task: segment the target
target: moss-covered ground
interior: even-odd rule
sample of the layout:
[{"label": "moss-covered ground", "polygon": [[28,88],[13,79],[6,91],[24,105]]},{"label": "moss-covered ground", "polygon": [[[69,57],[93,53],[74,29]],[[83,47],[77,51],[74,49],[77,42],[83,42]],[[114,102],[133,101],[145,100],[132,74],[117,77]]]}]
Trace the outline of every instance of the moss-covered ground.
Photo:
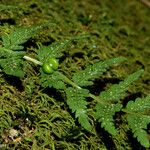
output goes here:
[{"label": "moss-covered ground", "polygon": [[[89,0],[0,0],[0,37],[3,33],[19,26],[28,26],[43,23],[48,21],[56,23],[58,25],[43,31],[36,35],[24,45],[27,53],[34,57],[36,55],[38,44],[48,45],[55,41],[73,37],[77,35],[87,34],[91,36],[87,38],[76,41],[67,47],[63,57],[60,61],[60,70],[69,77],[75,72],[87,65],[93,63],[98,60],[104,60],[115,57],[120,56],[126,57],[128,61],[116,67],[112,67],[92,88],[93,93],[104,89],[106,84],[108,85],[114,83],[118,80],[124,79],[129,74],[135,71],[139,68],[143,68],[145,71],[142,77],[132,86],[128,89],[128,97],[124,100],[126,101],[150,94],[150,8],[137,0]],[[7,150],[83,150],[140,150],[144,149],[133,136],[128,128],[124,115],[120,120],[116,119],[116,126],[119,128],[120,136],[116,137],[112,137],[105,131],[101,128],[99,124],[95,123],[95,130],[92,134],[85,131],[74,118],[74,114],[69,110],[64,98],[60,92],[49,88],[43,90],[38,82],[39,68],[31,63],[27,62],[27,66],[28,70],[26,74],[25,78],[19,78],[7,75],[0,71],[0,149]]]}]

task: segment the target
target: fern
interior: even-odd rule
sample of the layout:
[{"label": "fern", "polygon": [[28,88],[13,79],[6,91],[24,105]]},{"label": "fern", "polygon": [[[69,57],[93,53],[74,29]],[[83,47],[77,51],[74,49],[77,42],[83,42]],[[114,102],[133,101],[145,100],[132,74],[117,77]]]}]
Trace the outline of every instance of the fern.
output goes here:
[{"label": "fern", "polygon": [[150,108],[150,96],[148,96],[144,98],[138,98],[134,101],[136,102],[130,101],[129,101],[125,110],[128,114],[127,113],[127,118],[130,129],[131,128],[135,138],[136,136],[137,138],[137,139],[143,146],[148,148],[149,146],[150,148],[150,141],[149,141],[147,132],[145,131],[147,128],[147,126],[150,122],[150,118],[149,114]]},{"label": "fern", "polygon": [[74,114],[74,111],[76,115],[75,115],[79,122],[85,129],[89,131],[91,130],[91,126],[89,122],[89,120],[87,114],[87,103],[85,99],[85,98],[89,96],[88,93],[89,95],[89,91],[86,89],[77,89],[70,87],[66,89],[67,99],[67,103]]},{"label": "fern", "polygon": [[100,123],[101,121],[101,126],[105,128],[105,130],[109,132],[110,134],[114,135],[116,134],[116,130],[113,123],[113,116],[114,116],[116,112],[120,111],[122,107],[122,105],[118,103],[114,104],[111,103],[118,102],[124,93],[127,89],[130,84],[134,81],[138,79],[141,74],[142,74],[143,70],[140,70],[130,75],[123,81],[118,84],[112,86],[106,91],[100,93],[99,98],[100,100],[96,106],[96,118],[97,118]]},{"label": "fern", "polygon": [[107,60],[102,62],[98,62],[90,66],[89,66],[84,70],[82,70],[74,74],[73,78],[72,78],[75,83],[82,87],[83,86],[88,86],[93,84],[93,80],[101,75],[105,72],[108,67],[116,63],[119,63],[125,60],[125,58],[121,57],[119,58],[115,58]]}]

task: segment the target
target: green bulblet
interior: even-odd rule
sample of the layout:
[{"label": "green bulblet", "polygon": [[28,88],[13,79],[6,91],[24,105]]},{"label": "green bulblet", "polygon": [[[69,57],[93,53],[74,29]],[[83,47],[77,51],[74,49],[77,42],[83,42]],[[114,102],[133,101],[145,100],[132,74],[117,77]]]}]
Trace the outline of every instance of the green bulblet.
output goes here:
[{"label": "green bulblet", "polygon": [[54,72],[54,71],[48,62],[44,62],[46,63],[43,63],[42,68],[43,72],[47,74],[50,74]]},{"label": "green bulblet", "polygon": [[42,68],[44,73],[49,74],[53,73],[55,69],[56,70],[57,70],[59,66],[58,60],[54,58],[50,58],[45,62],[43,63]]},{"label": "green bulblet", "polygon": [[51,59],[47,59],[49,60],[47,61],[52,68],[52,69],[57,70],[59,66],[58,60],[54,58],[49,58]]}]

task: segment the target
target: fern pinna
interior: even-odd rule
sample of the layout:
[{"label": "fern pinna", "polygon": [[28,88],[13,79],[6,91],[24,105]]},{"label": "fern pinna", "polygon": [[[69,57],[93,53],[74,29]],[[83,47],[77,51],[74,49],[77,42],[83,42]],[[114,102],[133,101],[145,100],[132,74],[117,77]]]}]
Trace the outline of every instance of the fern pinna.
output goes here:
[{"label": "fern pinna", "polygon": [[150,96],[148,96],[144,98],[138,98],[134,101],[129,101],[125,110],[123,111],[127,112],[127,118],[130,129],[131,128],[135,138],[136,136],[138,140],[144,147],[150,147],[150,143],[149,141],[147,131],[146,133],[147,126],[150,122]]},{"label": "fern pinna", "polygon": [[[20,77],[24,77],[25,72],[21,69],[24,64],[23,58],[39,65],[42,66],[45,62],[50,64],[48,67],[52,70],[50,74],[46,73],[41,67],[40,70],[40,74],[39,78],[41,86],[44,88],[48,87],[63,91],[65,94],[66,102],[69,107],[74,114],[75,112],[75,118],[77,118],[82,127],[91,133],[93,128],[92,123],[92,118],[89,117],[89,110],[93,112],[94,116],[94,120],[97,120],[104,129],[113,136],[117,135],[117,130],[115,127],[114,119],[113,118],[116,112],[122,111],[126,113],[128,124],[134,135],[141,144],[145,147],[150,147],[150,144],[146,130],[147,126],[150,122],[149,109],[150,111],[150,95],[145,98],[138,98],[134,101],[129,101],[126,107],[122,105],[121,101],[130,84],[131,84],[140,77],[144,70],[140,70],[130,75],[123,81],[118,84],[113,85],[107,90],[102,92],[97,96],[91,94],[88,88],[89,86],[94,85],[94,80],[102,75],[108,68],[114,64],[120,63],[126,60],[126,59],[122,57],[109,59],[104,61],[99,61],[94,64],[87,67],[83,70],[74,73],[72,78],[69,78],[57,69],[53,69],[54,62],[49,62],[49,58],[55,60],[55,59],[59,60],[59,58],[63,55],[64,47],[68,45],[73,40],[85,38],[84,36],[81,36],[59,42],[55,42],[48,46],[41,46],[38,51],[37,60],[25,55],[24,47],[21,45],[25,42],[37,31],[47,25],[46,24],[42,26],[27,28],[20,28],[16,30],[10,34],[6,34],[2,36],[2,46],[0,49],[0,66],[2,70],[7,74]],[[90,102],[88,102],[88,98],[93,98],[95,106],[92,105],[92,109],[90,107]]]}]

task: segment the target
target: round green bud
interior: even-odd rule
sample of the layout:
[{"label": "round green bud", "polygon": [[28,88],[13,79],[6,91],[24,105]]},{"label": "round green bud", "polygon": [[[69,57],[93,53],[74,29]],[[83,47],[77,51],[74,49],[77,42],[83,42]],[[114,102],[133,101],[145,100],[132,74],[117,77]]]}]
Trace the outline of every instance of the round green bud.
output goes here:
[{"label": "round green bud", "polygon": [[44,62],[46,63],[43,63],[42,68],[43,72],[47,74],[49,74],[53,73],[54,70],[53,69],[49,63],[48,62]]},{"label": "round green bud", "polygon": [[53,68],[51,69],[57,70],[59,66],[59,63],[57,59],[53,58],[49,58],[47,62],[48,64],[49,62],[49,65]]}]

